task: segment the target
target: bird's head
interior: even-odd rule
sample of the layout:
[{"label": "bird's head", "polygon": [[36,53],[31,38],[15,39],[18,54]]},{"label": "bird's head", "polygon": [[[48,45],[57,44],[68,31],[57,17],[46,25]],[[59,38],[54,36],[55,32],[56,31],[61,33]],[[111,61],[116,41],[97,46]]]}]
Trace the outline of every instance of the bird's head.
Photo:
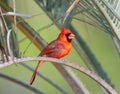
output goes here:
[{"label": "bird's head", "polygon": [[63,28],[61,28],[61,32],[58,38],[60,38],[64,41],[66,41],[70,42],[74,39],[75,35],[71,33],[69,29]]}]

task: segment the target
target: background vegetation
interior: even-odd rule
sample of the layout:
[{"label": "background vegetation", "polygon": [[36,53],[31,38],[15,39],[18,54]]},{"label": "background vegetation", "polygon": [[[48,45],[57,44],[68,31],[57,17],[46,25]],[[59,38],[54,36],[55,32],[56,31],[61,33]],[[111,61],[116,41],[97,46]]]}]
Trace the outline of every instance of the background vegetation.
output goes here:
[{"label": "background vegetation", "polygon": [[[73,0],[15,0],[16,12],[17,13],[28,15],[32,15],[32,18],[17,17],[17,24],[22,26],[22,27],[27,29],[25,30],[18,27],[17,29],[17,33],[19,52],[23,54],[25,50],[25,54],[22,57],[37,56],[42,48],[48,43],[55,39],[60,32],[59,27],[63,26],[70,29],[76,36],[76,38],[73,42],[73,48],[70,54],[63,59],[73,62],[90,70],[96,72],[100,76],[114,88],[120,93],[120,81],[119,83],[120,75],[119,76],[120,67],[119,69],[120,64],[119,55],[116,49],[115,45],[113,41],[113,36],[114,34],[110,32],[112,30],[110,26],[107,22],[102,14],[98,13],[98,10],[94,11],[90,5],[91,3],[86,0],[81,0],[77,6],[73,9],[64,23],[62,19],[58,21],[53,25],[51,25],[52,22],[63,15],[73,2]],[[37,77],[34,83],[31,87],[43,92],[47,94],[59,94],[63,93],[74,94],[73,90],[61,74],[55,67],[52,63],[44,63],[39,72],[43,76],[41,77],[37,76]],[[75,83],[79,88],[81,92],[77,94],[107,94],[105,90],[93,80],[85,75],[71,68],[65,67],[67,66],[62,66],[64,69],[70,76]],[[16,64],[0,69],[0,73],[15,79],[29,86],[29,82],[32,72],[25,67],[26,65],[35,69],[37,63],[36,62],[24,63],[27,65],[20,64],[16,65]],[[36,93],[20,85],[1,77],[0,82],[0,94],[33,94]],[[9,7],[13,8],[13,1],[7,0],[1,0],[0,6],[1,6],[3,12],[8,12],[13,11]],[[13,51],[16,56],[20,57],[22,55],[17,55],[16,51],[17,47],[15,34],[13,32],[13,36],[11,38],[12,42],[12,47]],[[14,30],[14,25],[9,17],[5,16],[7,20],[7,25],[9,28]],[[92,10],[98,15],[102,18],[101,21],[95,20],[95,15],[91,14]],[[49,80],[44,79],[46,78],[50,80],[58,86],[55,86],[48,81]],[[86,10],[83,8],[85,6],[89,7]],[[29,47],[28,46],[32,40],[33,41]],[[6,3],[9,5],[2,5]],[[5,32],[5,28],[3,33],[7,33]],[[0,22],[3,23],[2,19]],[[81,3],[82,5],[83,7],[81,7]]]}]

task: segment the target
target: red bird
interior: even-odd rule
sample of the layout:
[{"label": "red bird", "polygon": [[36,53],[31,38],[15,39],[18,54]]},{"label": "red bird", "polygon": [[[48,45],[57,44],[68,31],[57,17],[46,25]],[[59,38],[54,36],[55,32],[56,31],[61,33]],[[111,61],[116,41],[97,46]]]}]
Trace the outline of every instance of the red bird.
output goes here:
[{"label": "red bird", "polygon": [[[74,34],[72,34],[69,30],[65,28],[61,28],[61,32],[57,38],[57,39],[53,41],[45,47],[42,51],[39,56],[44,56],[49,57],[58,58],[58,59],[63,57],[67,55],[70,51],[72,47],[71,42],[74,38]],[[39,61],[37,66],[34,72],[30,81],[31,86],[32,84],[35,79],[36,75],[39,70],[40,66],[45,62],[43,61]]]}]

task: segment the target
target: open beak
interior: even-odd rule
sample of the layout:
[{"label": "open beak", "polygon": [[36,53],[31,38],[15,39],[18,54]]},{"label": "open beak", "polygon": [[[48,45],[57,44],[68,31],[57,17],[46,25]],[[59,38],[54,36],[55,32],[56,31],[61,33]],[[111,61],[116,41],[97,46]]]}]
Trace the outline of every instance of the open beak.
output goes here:
[{"label": "open beak", "polygon": [[71,33],[69,36],[69,39],[72,39],[70,40],[75,39],[75,35]]}]

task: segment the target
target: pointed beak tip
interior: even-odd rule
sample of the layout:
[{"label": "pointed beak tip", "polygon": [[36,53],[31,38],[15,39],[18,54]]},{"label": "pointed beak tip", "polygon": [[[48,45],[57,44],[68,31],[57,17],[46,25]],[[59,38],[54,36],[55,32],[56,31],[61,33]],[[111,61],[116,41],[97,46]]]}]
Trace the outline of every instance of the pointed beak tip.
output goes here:
[{"label": "pointed beak tip", "polygon": [[71,39],[75,39],[75,35],[71,33],[69,38]]}]

